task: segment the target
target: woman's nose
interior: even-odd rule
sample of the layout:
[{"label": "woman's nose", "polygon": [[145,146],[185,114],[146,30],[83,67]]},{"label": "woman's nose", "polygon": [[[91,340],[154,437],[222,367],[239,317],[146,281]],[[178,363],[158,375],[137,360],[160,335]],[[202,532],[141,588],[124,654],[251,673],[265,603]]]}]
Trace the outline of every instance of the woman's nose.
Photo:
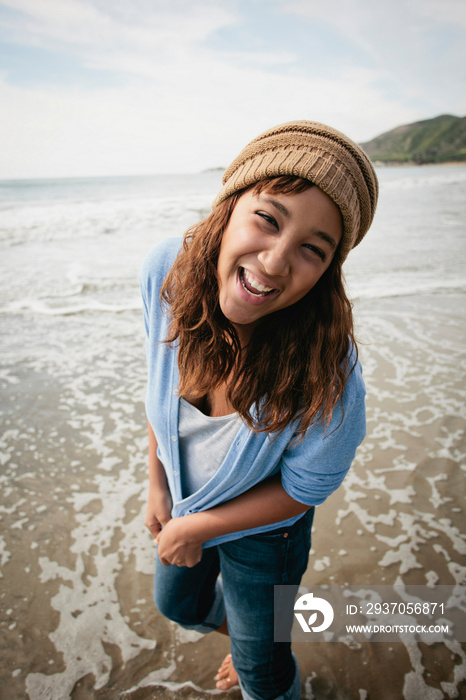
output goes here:
[{"label": "woman's nose", "polygon": [[274,239],[270,244],[259,253],[258,258],[264,269],[264,272],[271,276],[284,276],[289,273],[290,265],[290,251],[286,245],[277,239]]}]

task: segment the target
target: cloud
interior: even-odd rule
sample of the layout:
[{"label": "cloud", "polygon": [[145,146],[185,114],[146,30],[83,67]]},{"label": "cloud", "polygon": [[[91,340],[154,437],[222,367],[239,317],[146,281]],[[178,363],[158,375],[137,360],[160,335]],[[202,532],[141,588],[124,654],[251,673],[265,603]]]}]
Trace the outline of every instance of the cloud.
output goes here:
[{"label": "cloud", "polygon": [[122,71],[123,62],[114,59],[128,54],[150,62],[156,59],[180,60],[196,46],[200,46],[210,34],[237,21],[234,14],[225,8],[225,4],[214,0],[204,0],[199,3],[189,3],[184,0],[175,0],[171,2],[135,0],[131,3],[124,2],[69,0],[1,0],[0,5],[15,11],[5,16],[0,22],[11,41],[52,49],[63,49],[80,55],[84,63]]},{"label": "cloud", "polygon": [[368,0],[331,0],[327,3],[311,3],[304,0],[293,0],[281,4],[281,13],[296,15],[309,22],[316,22],[331,29],[340,39],[351,43],[360,53],[366,65],[371,65],[378,76],[379,83],[406,104],[422,103],[422,109],[435,111],[450,103],[450,110],[463,114],[466,109],[464,86],[466,82],[466,6],[463,0],[395,0],[376,2]]},{"label": "cloud", "polygon": [[[216,64],[209,72],[201,72],[194,81],[156,80],[149,89],[145,82],[90,93],[83,89],[41,87],[33,89],[23,89],[0,82],[0,129],[9,136],[4,145],[2,159],[3,177],[162,173],[167,172],[195,172],[207,167],[226,165],[249,140],[271,125],[298,118],[311,118],[329,123],[361,141],[376,123],[380,131],[389,126],[390,103],[373,99],[371,84],[372,75],[364,71],[351,72],[351,81],[344,71],[339,82],[315,78],[291,77],[253,70],[245,71]],[[408,110],[402,115],[408,120],[415,114]],[[368,104],[361,115],[360,104]]]},{"label": "cloud", "polygon": [[[340,13],[332,12],[328,4],[256,0],[246,6],[232,1],[204,0],[194,3],[183,0],[93,0],[0,0],[10,11],[0,13],[0,24],[17,45],[55,50],[58,59],[70,55],[89,73],[102,76],[101,83],[50,81],[47,76],[18,86],[5,70],[0,81],[0,128],[7,136],[0,166],[0,177],[49,176],[191,172],[228,163],[244,144],[268,126],[292,119],[309,118],[329,123],[361,142],[397,125],[437,114],[449,103],[439,90],[426,89],[426,81],[416,80],[407,86],[399,76],[409,75],[410,68],[403,69],[403,58],[410,50],[383,36],[398,20],[388,24],[379,4],[371,17],[362,17],[363,0],[339,0]],[[325,58],[316,61],[312,41],[324,21],[329,29],[329,55],[337,54],[339,37],[345,38],[355,50],[347,52],[347,60],[325,64]],[[406,12],[407,23],[419,18],[423,46],[432,41],[425,26],[433,21],[433,1],[428,0],[421,14]],[[402,42],[414,37],[412,30],[401,29]],[[279,22],[286,16],[301,29],[294,34],[292,25]],[[448,11],[453,15],[454,0],[447,0]],[[104,79],[109,71],[118,81]],[[462,95],[457,104],[466,104]]]}]

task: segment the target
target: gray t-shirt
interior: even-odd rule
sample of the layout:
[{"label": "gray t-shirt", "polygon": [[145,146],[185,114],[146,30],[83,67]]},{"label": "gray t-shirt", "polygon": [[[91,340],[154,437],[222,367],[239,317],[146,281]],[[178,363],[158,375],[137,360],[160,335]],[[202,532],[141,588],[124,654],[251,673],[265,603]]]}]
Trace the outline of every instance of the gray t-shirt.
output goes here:
[{"label": "gray t-shirt", "polygon": [[216,417],[207,416],[194,406],[181,397],[179,411],[179,422],[178,426],[181,468],[182,492],[184,498],[196,492],[213,476],[221,465],[242,424],[239,414],[235,413],[224,416]]}]

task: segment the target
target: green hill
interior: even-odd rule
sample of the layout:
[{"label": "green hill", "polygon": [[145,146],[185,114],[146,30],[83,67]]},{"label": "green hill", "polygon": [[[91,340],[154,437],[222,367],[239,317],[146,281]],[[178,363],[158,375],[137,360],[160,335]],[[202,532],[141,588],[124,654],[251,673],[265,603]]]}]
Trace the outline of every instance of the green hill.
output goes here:
[{"label": "green hill", "polygon": [[396,163],[436,163],[456,161],[461,162],[466,162],[466,117],[458,117],[450,115],[442,115],[435,118],[397,127],[361,145],[366,152],[373,161]]}]

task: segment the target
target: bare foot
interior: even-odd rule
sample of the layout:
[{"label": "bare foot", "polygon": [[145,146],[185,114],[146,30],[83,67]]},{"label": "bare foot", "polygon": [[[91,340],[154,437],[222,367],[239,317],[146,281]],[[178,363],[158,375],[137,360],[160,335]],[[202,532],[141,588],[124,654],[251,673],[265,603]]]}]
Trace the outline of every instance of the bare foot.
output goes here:
[{"label": "bare foot", "polygon": [[238,675],[233,665],[231,654],[228,654],[223,661],[215,677],[216,682],[216,687],[221,690],[227,690],[236,685],[238,685],[239,681]]}]

